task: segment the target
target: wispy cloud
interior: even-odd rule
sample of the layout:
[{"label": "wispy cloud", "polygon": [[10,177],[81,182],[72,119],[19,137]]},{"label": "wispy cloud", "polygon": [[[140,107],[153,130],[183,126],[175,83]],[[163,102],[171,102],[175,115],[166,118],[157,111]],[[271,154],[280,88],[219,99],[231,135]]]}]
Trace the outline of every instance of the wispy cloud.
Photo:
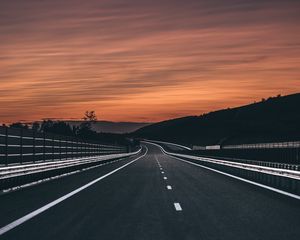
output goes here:
[{"label": "wispy cloud", "polygon": [[117,120],[144,120],[155,121],[167,118],[200,113],[215,109],[242,104],[279,93],[285,94],[300,91],[300,32],[299,1],[259,0],[230,0],[226,1],[216,0],[205,1],[191,0],[186,1],[172,0],[149,1],[143,0],[92,0],[88,1],[70,0],[35,1],[3,0],[0,4],[0,79],[1,83],[0,108],[0,121],[42,118],[54,115],[60,117],[79,117],[85,109],[94,109],[106,119]]}]

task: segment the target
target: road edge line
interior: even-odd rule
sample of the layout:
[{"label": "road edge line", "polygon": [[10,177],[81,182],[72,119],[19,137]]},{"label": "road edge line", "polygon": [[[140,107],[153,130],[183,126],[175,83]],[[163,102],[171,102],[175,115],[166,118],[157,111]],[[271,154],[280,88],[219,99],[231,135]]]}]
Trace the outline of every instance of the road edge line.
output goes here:
[{"label": "road edge line", "polygon": [[146,152],[141,156],[137,158],[106,174],[82,186],[63,196],[53,201],[22,217],[10,223],[5,226],[0,228],[0,236],[9,231],[24,223],[38,215],[49,209],[54,206],[78,193],[96,183],[105,178],[122,169],[135,162],[146,155],[148,151],[147,145],[146,148]]}]

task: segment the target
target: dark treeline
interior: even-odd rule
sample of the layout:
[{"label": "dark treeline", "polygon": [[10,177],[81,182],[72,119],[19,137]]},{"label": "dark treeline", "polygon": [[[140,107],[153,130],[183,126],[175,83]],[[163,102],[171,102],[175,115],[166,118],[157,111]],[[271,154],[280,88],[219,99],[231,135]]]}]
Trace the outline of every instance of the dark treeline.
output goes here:
[{"label": "dark treeline", "polygon": [[133,143],[129,139],[120,134],[106,133],[99,133],[93,130],[92,129],[92,125],[97,119],[96,115],[94,111],[87,111],[84,116],[83,121],[79,126],[73,126],[68,123],[61,121],[45,120],[41,122],[34,122],[29,124],[27,123],[18,122],[10,124],[8,127],[13,128],[31,129],[37,132],[45,133],[49,133],[67,136],[75,137],[83,140],[90,141],[88,140],[99,142],[105,144],[114,144],[127,145]]}]

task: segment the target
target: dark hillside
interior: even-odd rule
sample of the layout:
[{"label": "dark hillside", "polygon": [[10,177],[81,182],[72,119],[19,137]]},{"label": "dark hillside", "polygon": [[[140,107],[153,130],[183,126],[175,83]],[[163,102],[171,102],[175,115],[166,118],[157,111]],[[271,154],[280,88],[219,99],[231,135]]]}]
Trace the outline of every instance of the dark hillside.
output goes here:
[{"label": "dark hillside", "polygon": [[137,137],[176,142],[186,144],[201,145],[224,144],[232,144],[260,142],[285,141],[300,140],[300,93],[286,96],[270,98],[261,102],[235,108],[221,110],[198,116],[192,116],[161,122],[143,127],[132,134]]}]

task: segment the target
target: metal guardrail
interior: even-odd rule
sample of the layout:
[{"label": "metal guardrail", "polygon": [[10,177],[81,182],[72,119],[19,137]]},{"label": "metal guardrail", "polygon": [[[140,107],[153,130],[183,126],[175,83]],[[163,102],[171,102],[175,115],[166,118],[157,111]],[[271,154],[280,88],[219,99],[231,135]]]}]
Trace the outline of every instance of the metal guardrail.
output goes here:
[{"label": "metal guardrail", "polygon": [[45,162],[41,163],[28,164],[22,165],[2,167],[0,169],[0,190],[9,188],[30,183],[39,180],[49,177],[58,176],[56,175],[68,173],[75,170],[79,170],[87,166],[93,166],[101,164],[103,162],[110,161],[116,159],[128,157],[137,154],[141,152],[141,148],[136,151],[129,153],[112,154],[108,155],[92,157],[82,158],[70,160]]},{"label": "metal guardrail", "polygon": [[0,165],[19,164],[23,164],[29,162],[54,161],[58,160],[71,159],[82,157],[87,157],[99,155],[119,153],[124,153],[128,150],[126,146],[117,146],[100,144],[85,141],[73,137],[69,137],[45,133],[39,133],[29,130],[0,127]]},{"label": "metal guardrail", "polygon": [[236,158],[225,157],[219,156],[200,155],[197,155],[197,157],[208,158],[213,158],[213,159],[229,161],[243,163],[253,165],[263,166],[272,168],[287,169],[291,170],[300,171],[300,165],[295,164],[291,164],[275,162],[261,161],[255,160],[251,160]]},{"label": "metal guardrail", "polygon": [[300,141],[294,141],[290,142],[284,142],[266,143],[261,143],[249,144],[231,145],[225,145],[221,147],[224,149],[255,149],[274,148],[299,148],[300,146]]},{"label": "metal guardrail", "polygon": [[76,159],[70,160],[58,161],[42,163],[30,164],[14,166],[5,167],[1,167],[0,170],[0,179],[1,179],[22,175],[27,174],[31,174],[35,172],[43,171],[48,170],[64,167],[72,166],[77,165],[84,164],[92,162],[97,162],[105,160],[123,157],[127,157],[138,153],[142,150],[138,150],[138,151],[132,153],[114,154],[107,155],[101,156]]},{"label": "metal guardrail", "polygon": [[260,143],[244,144],[228,145],[224,145],[204,146],[198,146],[194,145],[193,148],[193,150],[210,150],[215,149],[213,150],[230,149],[264,149],[283,148],[300,148],[300,141],[290,141],[286,142],[282,142],[264,143]]},{"label": "metal guardrail", "polygon": [[184,149],[189,150],[191,150],[191,148],[180,144],[168,142],[163,141],[151,140],[146,139],[145,141],[152,142],[160,144],[163,144],[169,146],[173,146]]},{"label": "metal guardrail", "polygon": [[215,159],[214,158],[210,158],[194,156],[189,155],[166,152],[168,154],[174,156],[192,159],[193,160],[197,160],[203,162],[208,162],[221,165],[244,169],[248,170],[261,172],[274,175],[282,176],[296,179],[300,180],[300,173],[299,171],[286,169],[270,167],[258,165],[242,163],[237,162],[233,162]]}]

